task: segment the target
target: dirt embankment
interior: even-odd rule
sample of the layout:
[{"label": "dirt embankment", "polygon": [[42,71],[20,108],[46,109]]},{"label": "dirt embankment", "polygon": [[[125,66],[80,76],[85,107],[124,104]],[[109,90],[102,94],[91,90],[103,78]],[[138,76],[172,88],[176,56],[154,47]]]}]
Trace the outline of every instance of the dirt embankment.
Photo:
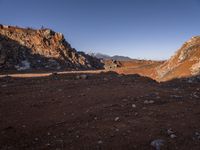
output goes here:
[{"label": "dirt embankment", "polygon": [[156,68],[164,63],[164,61],[160,61],[144,60],[140,60],[122,61],[111,60],[107,60],[103,62],[105,63],[105,69],[108,70],[114,71],[120,74],[140,74],[138,75],[149,77],[153,79],[157,79],[157,77]]}]

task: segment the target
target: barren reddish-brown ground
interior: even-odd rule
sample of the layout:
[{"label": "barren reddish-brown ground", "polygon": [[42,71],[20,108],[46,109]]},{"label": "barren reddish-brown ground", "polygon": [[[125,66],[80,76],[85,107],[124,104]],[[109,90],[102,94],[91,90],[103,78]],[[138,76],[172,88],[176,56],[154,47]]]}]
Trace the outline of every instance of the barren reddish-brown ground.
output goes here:
[{"label": "barren reddish-brown ground", "polygon": [[[157,78],[157,74],[156,69],[157,67],[164,63],[164,61],[158,61],[142,60],[133,60],[129,61],[118,61],[119,67],[115,68],[114,68],[111,70],[120,74],[127,74],[125,75],[132,74],[138,74],[142,76],[151,77],[149,78],[155,79]],[[107,64],[111,63],[112,65],[112,61],[106,61],[106,65]]]},{"label": "barren reddish-brown ground", "polygon": [[[186,81],[176,80],[163,83],[158,83],[150,79],[136,75],[121,76],[114,73],[110,73],[92,74],[88,74],[88,79],[76,79],[76,74],[66,74],[26,78],[27,76],[21,74],[21,78],[13,77],[0,77],[0,150],[28,150],[33,149],[50,150],[72,150],[93,150],[97,149],[108,150],[151,150],[155,149],[149,144],[156,139],[161,139],[165,140],[164,146],[160,150],[200,150],[200,140],[197,134],[200,130],[200,83],[189,83]],[[176,138],[171,138],[166,131],[171,128],[175,132]],[[144,100],[154,100],[153,104],[145,104]]]}]

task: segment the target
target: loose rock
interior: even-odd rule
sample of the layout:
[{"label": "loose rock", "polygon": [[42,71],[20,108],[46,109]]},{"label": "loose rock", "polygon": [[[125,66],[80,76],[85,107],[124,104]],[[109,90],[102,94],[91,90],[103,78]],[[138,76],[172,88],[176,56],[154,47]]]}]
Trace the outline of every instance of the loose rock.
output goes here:
[{"label": "loose rock", "polygon": [[153,104],[155,102],[152,100],[146,100],[145,99],[144,104]]},{"label": "loose rock", "polygon": [[136,108],[136,105],[134,104],[132,104],[132,108]]},{"label": "loose rock", "polygon": [[88,76],[84,74],[80,74],[82,75],[78,75],[77,74],[76,79],[85,79],[83,80],[88,79]]},{"label": "loose rock", "polygon": [[171,138],[173,139],[177,137],[175,134],[171,134],[170,137]]},{"label": "loose rock", "polygon": [[119,117],[117,117],[113,120],[118,121],[119,121]]},{"label": "loose rock", "polygon": [[152,145],[156,150],[160,150],[163,145],[164,145],[165,141],[161,139],[155,139],[157,140],[153,140],[151,143],[151,147]]}]

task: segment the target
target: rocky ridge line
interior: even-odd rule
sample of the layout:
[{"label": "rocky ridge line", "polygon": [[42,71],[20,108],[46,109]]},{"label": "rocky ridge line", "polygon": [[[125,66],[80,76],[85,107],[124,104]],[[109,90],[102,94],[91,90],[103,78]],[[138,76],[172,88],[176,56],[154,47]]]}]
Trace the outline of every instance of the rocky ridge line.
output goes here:
[{"label": "rocky ridge line", "polygon": [[42,29],[36,30],[29,28],[22,28],[10,26],[0,25],[0,69],[14,69],[18,70],[37,69],[57,69],[55,70],[64,69],[99,69],[103,67],[99,59],[90,56],[82,52],[78,52],[73,48],[71,46],[64,38],[63,34],[54,32],[50,29]]}]

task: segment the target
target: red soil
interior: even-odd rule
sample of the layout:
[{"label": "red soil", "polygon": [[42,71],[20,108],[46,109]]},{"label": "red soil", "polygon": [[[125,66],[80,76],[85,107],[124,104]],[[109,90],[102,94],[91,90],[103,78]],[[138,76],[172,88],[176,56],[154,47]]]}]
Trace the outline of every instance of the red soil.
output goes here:
[{"label": "red soil", "polygon": [[[102,73],[100,74],[89,74],[87,79],[76,79],[76,74],[66,74],[32,78],[20,78],[8,77],[0,78],[0,149],[23,150],[23,149],[60,150],[94,149],[139,150],[149,150],[154,149],[150,144],[152,140],[159,139],[166,140],[161,150],[172,150],[176,149],[187,150],[200,150],[200,141],[197,134],[200,130],[200,94],[199,83],[190,83],[180,80],[162,83],[158,83],[150,79],[138,76],[139,75],[120,76],[114,73]],[[175,132],[176,138],[172,139],[166,132],[170,128]],[[144,100],[153,100],[153,104],[145,104]]]}]

